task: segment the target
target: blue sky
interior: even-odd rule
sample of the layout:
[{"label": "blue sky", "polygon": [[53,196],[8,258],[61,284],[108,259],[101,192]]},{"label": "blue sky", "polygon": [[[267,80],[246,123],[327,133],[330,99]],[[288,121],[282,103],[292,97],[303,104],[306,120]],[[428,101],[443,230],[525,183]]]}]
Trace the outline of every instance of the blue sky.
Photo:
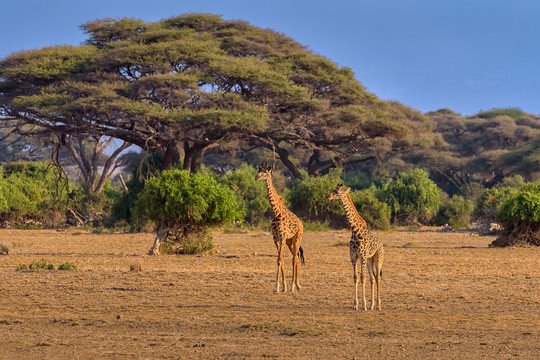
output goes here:
[{"label": "blue sky", "polygon": [[467,116],[496,107],[518,107],[527,112],[540,115],[540,1],[530,0],[272,0],[143,0],[0,0],[0,58],[21,50],[64,44],[80,44],[85,38],[79,26],[87,21],[108,17],[116,18],[129,17],[153,21],[189,12],[221,14],[225,19],[241,19],[259,27],[272,29],[286,34],[315,52],[352,69],[361,83],[380,98],[399,101],[424,112],[446,107]]}]

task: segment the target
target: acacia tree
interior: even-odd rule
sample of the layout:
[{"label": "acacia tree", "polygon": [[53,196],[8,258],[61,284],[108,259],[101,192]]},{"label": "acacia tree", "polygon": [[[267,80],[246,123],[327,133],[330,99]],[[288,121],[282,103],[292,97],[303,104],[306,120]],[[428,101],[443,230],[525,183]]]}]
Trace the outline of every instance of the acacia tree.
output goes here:
[{"label": "acacia tree", "polygon": [[401,105],[383,101],[371,94],[355,79],[352,71],[310,51],[281,33],[260,29],[242,21],[229,21],[215,15],[187,14],[152,23],[131,19],[106,19],[90,22],[82,26],[89,38],[82,46],[59,46],[15,53],[0,62],[0,104],[3,114],[36,126],[41,131],[70,135],[105,136],[121,139],[148,151],[160,149],[165,153],[164,168],[179,160],[178,149],[184,154],[183,169],[195,170],[200,166],[204,153],[210,148],[233,142],[242,148],[274,147],[282,162],[297,177],[301,176],[296,164],[290,160],[288,147],[300,148],[308,152],[310,173],[315,173],[333,166],[341,166],[352,154],[357,157],[351,161],[363,161],[412,144],[407,137],[414,125],[426,126],[426,121]]}]

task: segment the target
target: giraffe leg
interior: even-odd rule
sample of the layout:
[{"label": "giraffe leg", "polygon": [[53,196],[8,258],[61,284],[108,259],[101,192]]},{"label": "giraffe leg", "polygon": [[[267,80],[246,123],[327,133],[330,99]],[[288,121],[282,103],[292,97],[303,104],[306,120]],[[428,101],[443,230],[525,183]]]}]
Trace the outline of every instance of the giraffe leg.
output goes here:
[{"label": "giraffe leg", "polygon": [[280,275],[282,275],[284,271],[283,268],[283,254],[282,256],[283,250],[283,245],[281,241],[277,240],[275,240],[275,244],[277,248],[278,252],[277,266],[277,271],[275,287],[274,291],[275,293],[279,293],[280,289]]},{"label": "giraffe leg", "polygon": [[358,280],[357,261],[359,259],[355,258],[353,259],[351,259],[353,268],[353,272],[355,288],[354,303],[353,308],[354,310],[358,310]]},{"label": "giraffe leg", "polygon": [[287,286],[285,278],[284,266],[283,257],[281,257],[281,277],[283,288],[282,292],[287,292]]},{"label": "giraffe leg", "polygon": [[361,259],[361,266],[360,279],[362,286],[362,308],[363,310],[367,310],[367,308],[365,296],[365,285],[367,269],[367,262],[365,259]]},{"label": "giraffe leg", "polygon": [[373,264],[374,260],[373,257],[367,260],[367,265],[371,288],[371,301],[370,310],[374,310],[375,304],[375,283],[374,268]]},{"label": "giraffe leg", "polygon": [[374,259],[374,265],[375,277],[377,289],[377,309],[381,311],[381,301],[380,297],[381,291],[381,275],[382,269],[383,257],[382,253],[378,253],[376,257]]},{"label": "giraffe leg", "polygon": [[291,291],[300,290],[301,288],[299,284],[299,258],[298,253],[300,245],[300,239],[299,241],[300,234],[296,234],[293,238],[288,241],[287,244],[290,250],[293,257],[292,262],[293,273],[291,287]]}]

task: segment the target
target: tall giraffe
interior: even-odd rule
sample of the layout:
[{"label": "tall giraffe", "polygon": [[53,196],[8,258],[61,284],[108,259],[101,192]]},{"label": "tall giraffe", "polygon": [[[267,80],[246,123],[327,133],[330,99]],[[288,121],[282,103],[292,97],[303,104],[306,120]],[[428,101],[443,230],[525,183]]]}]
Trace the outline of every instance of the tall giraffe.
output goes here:
[{"label": "tall giraffe", "polygon": [[275,288],[276,293],[280,291],[280,273],[283,285],[283,292],[287,291],[284,272],[283,253],[284,245],[287,245],[293,256],[292,264],[293,272],[291,291],[296,289],[300,290],[299,279],[299,257],[304,264],[303,250],[301,246],[301,240],[303,233],[303,225],[299,218],[286,207],[282,199],[277,193],[272,183],[272,168],[267,164],[263,164],[259,166],[255,181],[265,180],[269,199],[272,211],[272,231],[274,242],[278,251],[278,258],[277,263],[278,267]]},{"label": "tall giraffe", "polygon": [[383,245],[376,235],[370,232],[365,221],[358,213],[349,194],[350,188],[343,188],[343,184],[338,184],[335,190],[330,193],[327,198],[328,200],[339,199],[343,206],[346,216],[348,222],[352,232],[350,243],[350,257],[353,267],[355,287],[354,310],[358,310],[358,279],[357,262],[360,260],[361,271],[360,278],[362,285],[362,306],[363,310],[367,310],[365,296],[365,272],[369,273],[371,288],[371,305],[370,309],[373,310],[375,303],[374,299],[375,289],[374,279],[376,280],[377,290],[377,310],[381,309],[380,297],[382,268],[384,256]]}]

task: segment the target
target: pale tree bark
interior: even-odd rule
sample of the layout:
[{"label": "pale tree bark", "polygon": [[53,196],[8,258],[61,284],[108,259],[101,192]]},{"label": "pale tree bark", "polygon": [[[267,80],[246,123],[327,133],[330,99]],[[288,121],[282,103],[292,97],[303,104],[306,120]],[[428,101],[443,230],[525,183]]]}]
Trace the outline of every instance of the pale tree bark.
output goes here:
[{"label": "pale tree bark", "polygon": [[109,155],[105,155],[104,151],[110,146],[114,139],[108,138],[98,137],[94,139],[95,144],[91,147],[84,146],[87,142],[81,137],[75,137],[69,134],[65,140],[65,145],[73,159],[77,164],[85,181],[85,191],[86,195],[100,193],[103,189],[107,180],[111,178],[117,168],[125,165],[125,162],[118,162],[117,160],[122,151],[128,148],[131,144],[125,141]]}]

